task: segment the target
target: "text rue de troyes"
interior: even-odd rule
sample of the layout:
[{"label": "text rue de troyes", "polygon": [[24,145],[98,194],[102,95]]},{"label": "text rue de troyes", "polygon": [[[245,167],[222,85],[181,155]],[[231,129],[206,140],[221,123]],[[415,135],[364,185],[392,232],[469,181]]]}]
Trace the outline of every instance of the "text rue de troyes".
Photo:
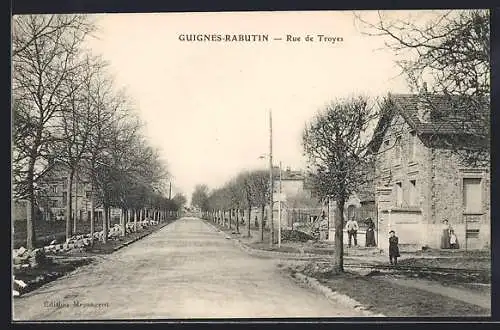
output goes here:
[{"label": "text rue de troyes", "polygon": [[330,43],[343,42],[343,38],[341,37],[329,36],[321,34],[312,35],[300,36],[296,36],[288,34],[287,33],[285,40],[285,41],[290,42],[300,42],[304,41],[308,42],[312,42],[316,41]]}]

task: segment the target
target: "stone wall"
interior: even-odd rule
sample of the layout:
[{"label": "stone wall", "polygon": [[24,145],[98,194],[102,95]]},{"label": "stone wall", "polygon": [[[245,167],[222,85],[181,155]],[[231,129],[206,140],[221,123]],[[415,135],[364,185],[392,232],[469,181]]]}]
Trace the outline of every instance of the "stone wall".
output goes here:
[{"label": "stone wall", "polygon": [[[451,226],[455,229],[461,248],[484,248],[490,246],[490,186],[489,165],[482,168],[467,168],[460,164],[459,160],[450,150],[429,148],[416,136],[412,149],[412,130],[399,116],[395,116],[384,138],[376,160],[375,181],[375,186],[379,188],[376,193],[378,216],[378,227],[382,238],[386,236],[392,224],[402,242],[408,240],[414,241],[419,245],[440,248],[441,223],[444,218],[448,218]],[[482,178],[482,210],[480,215],[464,215],[463,200],[463,177]],[[404,219],[397,219],[405,216],[405,213],[418,211],[420,212],[420,221],[404,224]],[[403,193],[401,205],[396,205],[397,196],[395,187],[397,182],[401,183]],[[479,230],[479,238],[466,238],[466,228]],[[410,198],[411,179],[416,181],[415,189],[416,197],[412,202]],[[391,224],[389,224],[388,210],[399,209],[398,215],[392,214]],[[393,146],[397,136],[400,140],[400,150]],[[386,248],[385,239],[381,239],[381,248]],[[416,233],[415,237],[410,236],[411,232]]]}]

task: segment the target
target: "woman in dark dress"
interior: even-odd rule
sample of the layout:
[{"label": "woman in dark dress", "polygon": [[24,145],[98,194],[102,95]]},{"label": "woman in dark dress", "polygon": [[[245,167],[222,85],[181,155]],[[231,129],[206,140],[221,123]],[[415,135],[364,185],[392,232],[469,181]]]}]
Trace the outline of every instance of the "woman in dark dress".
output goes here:
[{"label": "woman in dark dress", "polygon": [[441,243],[440,245],[441,249],[450,249],[450,230],[451,228],[449,224],[447,219],[445,219],[444,221],[443,219],[443,224],[441,230],[442,230],[441,239]]},{"label": "woman in dark dress", "polygon": [[372,219],[370,218],[368,218],[366,222],[367,226],[366,235],[365,246],[368,247],[374,247],[376,246],[374,229],[375,229],[375,225]]},{"label": "woman in dark dress", "polygon": [[392,230],[388,233],[390,234],[389,241],[389,252],[390,264],[393,265],[397,265],[397,258],[400,257],[398,243],[398,238],[393,230]]}]

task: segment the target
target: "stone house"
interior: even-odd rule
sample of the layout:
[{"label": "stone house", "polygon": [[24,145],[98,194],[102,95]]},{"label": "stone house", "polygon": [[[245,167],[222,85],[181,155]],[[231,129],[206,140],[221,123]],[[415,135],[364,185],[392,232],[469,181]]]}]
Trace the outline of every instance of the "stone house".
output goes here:
[{"label": "stone house", "polygon": [[[66,206],[68,196],[67,177],[67,171],[63,164],[57,163],[52,163],[49,171],[47,171],[38,183],[39,188],[38,198],[40,207],[46,220],[65,220]],[[92,187],[88,179],[83,175],[76,173],[73,183],[72,202],[73,217],[76,216],[79,221],[85,221],[90,219],[90,196]],[[99,205],[95,205],[95,218],[97,221],[102,220],[103,210]]]},{"label": "stone house", "polygon": [[[442,221],[447,219],[457,235],[460,247],[464,249],[481,249],[490,247],[490,174],[489,151],[486,146],[489,141],[482,140],[469,128],[481,126],[482,121],[472,121],[468,123],[469,129],[463,129],[464,119],[457,116],[462,110],[453,105],[458,103],[450,101],[450,96],[439,95],[420,94],[418,95],[390,95],[388,106],[379,119],[370,148],[376,156],[375,165],[375,185],[376,189],[378,241],[381,248],[387,248],[389,230],[395,230],[402,248],[419,249],[423,247],[440,248]],[[470,150],[481,151],[485,158],[481,164],[472,166],[465,162],[457,151]],[[484,112],[489,111],[489,105],[484,101]]]}]

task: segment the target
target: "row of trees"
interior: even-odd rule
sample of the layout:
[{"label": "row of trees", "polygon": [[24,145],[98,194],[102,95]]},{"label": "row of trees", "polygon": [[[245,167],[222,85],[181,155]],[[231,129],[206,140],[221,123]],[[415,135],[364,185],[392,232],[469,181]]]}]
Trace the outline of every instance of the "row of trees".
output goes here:
[{"label": "row of trees", "polygon": [[200,208],[206,217],[219,218],[224,222],[227,217],[230,227],[234,217],[237,231],[238,233],[240,220],[246,209],[247,213],[247,236],[251,235],[250,228],[252,209],[257,207],[260,208],[260,232],[261,240],[264,240],[264,215],[267,206],[268,208],[270,189],[269,172],[265,170],[255,170],[253,171],[245,171],[240,173],[228,181],[221,187],[210,191],[206,185],[198,185],[192,195],[192,205]]},{"label": "row of trees", "polygon": [[[165,197],[165,184],[168,177],[168,172],[156,149],[149,145],[142,131],[143,126],[136,112],[136,108],[124,90],[118,90],[108,71],[108,64],[100,57],[93,54],[84,47],[86,40],[95,34],[96,26],[87,15],[27,15],[13,17],[12,33],[12,59],[13,73],[12,90],[13,120],[13,194],[15,199],[24,199],[29,202],[31,214],[36,214],[38,209],[37,192],[43,184],[44,177],[57,165],[63,165],[67,176],[66,237],[71,237],[72,193],[77,173],[90,181],[92,187],[91,198],[91,208],[102,206],[104,210],[103,228],[105,241],[107,237],[110,208],[115,207],[125,210],[136,210],[146,208],[157,210],[172,210],[180,207]],[[28,215],[27,234],[27,247],[32,249],[35,243],[34,217]],[[91,211],[91,232],[94,222]]]}]

